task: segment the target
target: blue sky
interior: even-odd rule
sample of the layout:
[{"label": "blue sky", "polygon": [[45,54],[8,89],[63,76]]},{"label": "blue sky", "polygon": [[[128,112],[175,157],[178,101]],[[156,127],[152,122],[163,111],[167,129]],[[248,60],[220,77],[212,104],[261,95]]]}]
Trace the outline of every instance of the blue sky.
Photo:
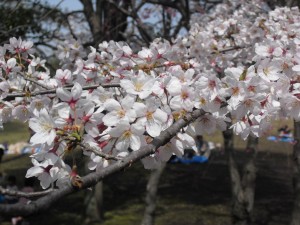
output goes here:
[{"label": "blue sky", "polygon": [[[73,10],[77,10],[82,9],[82,5],[79,0],[62,0],[62,2],[59,6],[59,7],[63,9]],[[48,2],[51,6],[55,6],[56,5],[60,2],[61,2],[61,0],[43,0],[44,2]]]}]

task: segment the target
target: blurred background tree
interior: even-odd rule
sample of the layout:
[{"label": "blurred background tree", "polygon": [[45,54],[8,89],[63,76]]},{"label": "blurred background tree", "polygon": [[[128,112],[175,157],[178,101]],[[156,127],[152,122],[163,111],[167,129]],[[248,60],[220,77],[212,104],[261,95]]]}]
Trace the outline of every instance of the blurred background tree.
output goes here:
[{"label": "blurred background tree", "polygon": [[[126,41],[127,43],[137,47],[145,46],[151,42],[155,37],[160,37],[170,41],[175,38],[188,32],[192,18],[208,13],[218,4],[227,1],[219,0],[77,0],[83,5],[78,9],[74,10],[68,9],[64,9],[60,6],[65,0],[56,1],[38,0],[5,0],[0,2],[0,44],[4,43],[11,37],[20,37],[33,40],[38,49],[48,53],[50,49],[55,50],[57,46],[55,41],[61,41],[67,38],[73,38],[80,41],[85,46],[97,46],[100,42],[112,40],[117,41]],[[293,0],[268,0],[269,5],[272,9],[277,5],[281,6],[285,5],[292,6],[300,5],[299,1]],[[70,7],[75,1],[70,1]]]}]

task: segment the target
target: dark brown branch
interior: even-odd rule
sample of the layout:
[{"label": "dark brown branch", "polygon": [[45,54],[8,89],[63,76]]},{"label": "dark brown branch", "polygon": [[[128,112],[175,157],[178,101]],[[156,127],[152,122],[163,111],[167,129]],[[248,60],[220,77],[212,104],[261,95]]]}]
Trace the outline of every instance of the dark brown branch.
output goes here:
[{"label": "dark brown branch", "polygon": [[147,3],[158,4],[158,5],[162,5],[166,7],[176,8],[178,7],[174,7],[174,6],[178,5],[173,3],[175,3],[174,1],[166,0],[147,0]]},{"label": "dark brown branch", "polygon": [[98,36],[101,36],[101,21],[96,13],[93,8],[93,4],[91,0],[80,0],[80,1],[83,5],[83,11],[86,18],[88,22],[89,26],[91,29],[94,39]]},{"label": "dark brown branch", "polygon": [[121,7],[115,2],[112,0],[105,0],[108,2],[114,6],[115,6],[116,9],[122,13],[130,17],[132,17],[132,13],[131,13],[125,9]]},{"label": "dark brown branch", "polygon": [[118,11],[123,14],[127,15],[127,16],[132,18],[136,23],[137,29],[138,27],[139,32],[145,43],[150,44],[151,40],[152,41],[151,37],[145,28],[144,29],[143,23],[140,22],[142,21],[140,18],[137,12],[139,12],[135,9],[132,9],[130,12],[127,10],[121,7],[119,7],[117,3],[112,0],[105,0],[108,2],[114,6],[115,6]]},{"label": "dark brown branch", "polygon": [[75,10],[73,11],[72,11],[68,13],[65,14],[65,16],[68,16],[66,17],[76,14],[81,14],[85,12],[82,10]]},{"label": "dark brown branch", "polygon": [[182,17],[176,26],[172,35],[170,35],[174,38],[177,36],[183,26],[185,21],[184,22],[184,17]]},{"label": "dark brown branch", "polygon": [[[191,113],[187,114],[184,118],[180,119],[167,129],[162,132],[160,136],[156,138],[150,143],[142,149],[137,151],[131,152],[130,155],[119,161],[101,170],[94,172],[82,177],[82,189],[85,189],[89,187],[93,186],[106,177],[125,168],[129,166],[133,163],[148,155],[153,154],[157,148],[166,144],[183,128],[189,124],[194,121],[200,116],[204,114],[204,111],[200,110],[196,110]],[[43,197],[26,205],[20,203],[7,205],[0,204],[0,215],[7,215],[24,216],[29,215],[43,211],[47,209],[56,202],[63,197],[79,190],[79,189],[70,185],[67,185],[62,188],[54,191]]]},{"label": "dark brown branch", "polygon": [[41,21],[45,19],[52,13],[57,10],[59,6],[64,0],[62,0],[59,2],[50,10],[44,15],[40,18],[39,17],[39,21]]},{"label": "dark brown branch", "polygon": [[145,1],[141,1],[139,5],[135,8],[136,12],[137,12],[143,7],[146,2]]}]

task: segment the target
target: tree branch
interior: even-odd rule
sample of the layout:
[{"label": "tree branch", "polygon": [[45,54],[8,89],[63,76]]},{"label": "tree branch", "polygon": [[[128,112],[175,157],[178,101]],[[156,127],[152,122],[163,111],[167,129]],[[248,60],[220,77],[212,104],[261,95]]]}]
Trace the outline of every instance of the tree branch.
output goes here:
[{"label": "tree branch", "polygon": [[78,144],[86,151],[90,151],[97,155],[98,156],[99,156],[107,160],[113,160],[117,161],[122,159],[123,158],[113,156],[108,154],[103,153],[97,150],[97,149],[90,146],[86,144],[80,143],[82,144]]},{"label": "tree branch", "polygon": [[80,0],[80,1],[83,5],[84,10],[83,11],[86,18],[91,29],[92,33],[95,39],[95,36],[100,35],[101,31],[101,26],[100,21],[98,17],[93,8],[93,4],[91,0]]},{"label": "tree branch", "polygon": [[[26,97],[31,96],[29,97],[40,95],[55,94],[57,89],[55,88],[56,89],[51,89],[47,90],[39,91],[28,93],[16,93],[8,94],[4,99],[3,97],[2,101],[10,101],[16,98],[17,97]],[[95,89],[101,86],[101,87],[105,88],[120,87],[120,84],[118,83],[113,83],[111,84],[103,84],[87,86],[85,86],[81,89],[86,90]],[[72,88],[73,87],[68,87],[64,89],[67,90],[71,90]]]},{"label": "tree branch", "polygon": [[147,0],[147,3],[149,3],[161,5],[166,7],[177,8],[175,3],[176,3],[176,1],[174,2],[175,1],[165,0]]},{"label": "tree branch", "polygon": [[[142,149],[137,151],[131,152],[130,155],[119,161],[107,167],[95,172],[93,172],[83,177],[82,178],[82,189],[85,189],[89,187],[93,186],[106,177],[125,168],[129,166],[133,163],[146,156],[154,153],[156,149],[168,143],[181,129],[185,127],[192,122],[205,113],[203,110],[197,109],[191,113],[187,114],[184,118],[180,119],[173,124],[169,128],[162,132],[160,136],[156,138],[150,143]],[[46,196],[42,197],[35,201],[33,201],[26,205],[19,203],[6,205],[0,204],[0,215],[4,215],[25,216],[47,210],[53,204],[63,197],[69,194],[79,191],[80,189],[67,184],[66,186],[60,189],[53,191]]]},{"label": "tree branch", "polygon": [[51,188],[44,191],[34,192],[26,192],[16,191],[8,189],[6,189],[1,186],[0,187],[0,193],[4,195],[14,196],[19,197],[24,197],[30,199],[39,197],[44,196],[52,192],[54,189]]},{"label": "tree branch", "polygon": [[232,47],[225,48],[223,49],[215,51],[219,53],[224,53],[230,51],[237,50],[249,47],[250,46],[234,46]]},{"label": "tree branch", "polygon": [[126,15],[130,17],[132,17],[132,13],[131,13],[125,9],[121,7],[115,2],[111,0],[105,0],[114,6],[117,10]]},{"label": "tree branch", "polygon": [[34,79],[27,77],[21,73],[18,73],[18,75],[22,76],[25,80],[29,81],[47,90],[49,90],[51,89],[47,86],[41,83]]}]

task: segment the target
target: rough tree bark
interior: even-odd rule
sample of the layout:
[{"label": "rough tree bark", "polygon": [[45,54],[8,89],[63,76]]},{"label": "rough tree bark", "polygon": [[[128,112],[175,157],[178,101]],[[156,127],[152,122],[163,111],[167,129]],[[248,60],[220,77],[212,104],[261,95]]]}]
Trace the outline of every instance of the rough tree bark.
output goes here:
[{"label": "rough tree bark", "polygon": [[294,163],[294,175],[293,179],[294,193],[295,198],[294,199],[294,206],[292,214],[292,217],[290,225],[299,225],[300,223],[300,140],[300,122],[294,122],[294,137],[296,142],[293,149]]},{"label": "rough tree bark", "polygon": [[248,161],[242,169],[242,173],[239,172],[238,168],[237,163],[234,157],[233,140],[233,132],[231,128],[230,130],[223,132],[225,150],[228,156],[228,164],[231,182],[232,198],[232,223],[235,225],[249,225],[252,223],[253,217],[252,219],[254,200],[255,191],[256,169],[255,163],[256,151],[258,142],[258,138],[254,138],[249,136],[247,144],[247,149],[249,149],[251,155]]},{"label": "rough tree bark", "polygon": [[98,224],[102,223],[104,219],[103,200],[103,183],[104,182],[100,181],[91,189],[93,190],[86,190],[86,192],[84,202],[85,207],[84,208],[84,223],[85,225]]},{"label": "rough tree bark", "polygon": [[147,190],[145,202],[146,202],[146,207],[144,212],[144,216],[141,225],[152,225],[154,224],[155,216],[156,205],[157,193],[159,182],[161,176],[166,166],[166,163],[162,163],[158,168],[152,171],[151,172],[147,185]]}]

